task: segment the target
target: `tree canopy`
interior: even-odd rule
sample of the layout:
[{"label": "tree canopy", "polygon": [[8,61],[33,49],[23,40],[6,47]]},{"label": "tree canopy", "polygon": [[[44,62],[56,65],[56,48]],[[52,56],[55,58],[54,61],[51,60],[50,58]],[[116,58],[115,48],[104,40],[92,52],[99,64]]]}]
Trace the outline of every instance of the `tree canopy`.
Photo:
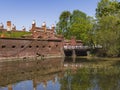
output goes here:
[{"label": "tree canopy", "polygon": [[119,54],[120,50],[119,51],[120,47],[120,42],[119,44],[120,40],[120,11],[119,6],[120,8],[120,3],[116,0],[101,0],[98,4],[96,11],[97,26],[98,24],[96,31],[96,39],[95,37],[97,44],[102,45],[104,51],[107,55],[108,56],[117,56]]},{"label": "tree canopy", "polygon": [[59,22],[57,23],[57,27],[56,29],[58,34],[62,34],[66,39],[70,39],[72,35],[73,36],[77,38],[75,39],[80,39],[84,41],[86,44],[88,40],[88,36],[89,32],[92,28],[93,24],[91,22],[90,16],[88,16],[83,12],[78,10],[74,10],[72,13],[68,11],[66,11],[62,12],[62,13],[59,18]]},{"label": "tree canopy", "polygon": [[76,39],[82,40],[84,43],[85,44],[89,45],[93,47],[98,46],[102,46],[102,54],[100,55],[113,56],[119,56],[120,54],[120,2],[117,1],[119,0],[100,0],[98,3],[96,10],[96,18],[94,19],[93,17],[87,16],[87,14],[79,10],[74,10],[73,12],[67,11],[62,12],[59,18],[59,20],[56,26],[56,30],[58,34],[62,34],[66,39],[70,39],[72,35],[73,36],[77,38]]}]

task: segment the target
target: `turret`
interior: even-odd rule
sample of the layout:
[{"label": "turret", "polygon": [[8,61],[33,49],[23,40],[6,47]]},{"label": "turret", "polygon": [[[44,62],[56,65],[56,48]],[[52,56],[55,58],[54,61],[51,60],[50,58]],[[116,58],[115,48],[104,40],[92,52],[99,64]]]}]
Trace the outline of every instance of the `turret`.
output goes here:
[{"label": "turret", "polygon": [[55,26],[56,25],[52,24],[51,28],[54,34],[55,30]]},{"label": "turret", "polygon": [[35,30],[36,24],[35,20],[33,20],[32,25],[31,32],[34,32]]},{"label": "turret", "polygon": [[11,31],[11,21],[7,21],[7,31]]},{"label": "turret", "polygon": [[42,27],[44,31],[45,33],[46,31],[46,23],[44,22],[42,23]]}]

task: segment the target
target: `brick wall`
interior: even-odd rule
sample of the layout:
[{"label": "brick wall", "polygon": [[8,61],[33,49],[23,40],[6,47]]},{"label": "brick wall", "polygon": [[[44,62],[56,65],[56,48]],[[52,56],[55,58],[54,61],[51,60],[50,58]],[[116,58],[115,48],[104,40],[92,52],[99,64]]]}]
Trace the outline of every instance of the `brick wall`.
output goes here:
[{"label": "brick wall", "polygon": [[61,52],[62,46],[62,41],[60,40],[52,40],[48,39],[50,40],[46,39],[48,40],[44,39],[20,39],[16,38],[18,39],[13,38],[15,39],[7,38],[0,38],[0,58],[3,57],[29,57],[42,56],[44,57],[48,55],[52,56],[57,55],[57,56],[62,55],[62,50]]}]

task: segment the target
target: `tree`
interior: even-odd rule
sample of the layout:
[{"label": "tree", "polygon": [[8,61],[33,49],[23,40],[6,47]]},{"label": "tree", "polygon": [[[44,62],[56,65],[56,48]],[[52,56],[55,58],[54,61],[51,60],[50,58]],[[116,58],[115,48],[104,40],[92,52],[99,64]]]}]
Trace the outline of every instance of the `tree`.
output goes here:
[{"label": "tree", "polygon": [[72,35],[73,36],[77,38],[76,39],[82,40],[86,43],[88,42],[89,38],[88,36],[92,28],[93,24],[92,25],[91,20],[89,16],[87,16],[84,12],[77,10],[75,10],[71,13],[68,11],[61,12],[63,13],[60,15],[59,22],[57,24],[57,33],[59,34],[63,34],[66,39],[70,39]]},{"label": "tree", "polygon": [[97,8],[96,9],[96,17],[99,18],[103,17],[104,16],[112,15],[116,16],[117,13],[118,15],[118,13],[120,10],[119,11],[120,5],[120,3],[116,0],[101,0],[98,4]]},{"label": "tree", "polygon": [[69,19],[71,15],[72,14],[68,11],[63,11],[65,12],[62,12],[59,18],[59,21],[56,26],[58,26],[56,28],[56,32],[59,34],[63,34],[61,35],[66,36],[66,34],[68,31],[68,27]]},{"label": "tree", "polygon": [[120,12],[119,8],[118,8],[120,4],[119,3],[118,1],[114,0],[101,0],[98,4],[98,6],[96,10],[97,25],[98,25],[97,29],[96,30],[96,41],[97,45],[102,45],[103,49],[103,52],[107,54],[107,56],[117,56],[119,53],[120,45],[119,41],[120,43],[120,22],[119,24],[120,20]]}]

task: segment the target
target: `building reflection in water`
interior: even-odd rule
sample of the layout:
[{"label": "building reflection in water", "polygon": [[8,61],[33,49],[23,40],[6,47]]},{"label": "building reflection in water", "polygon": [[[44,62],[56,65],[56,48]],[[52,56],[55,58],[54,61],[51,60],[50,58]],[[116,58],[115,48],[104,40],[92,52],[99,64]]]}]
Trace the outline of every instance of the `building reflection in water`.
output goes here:
[{"label": "building reflection in water", "polygon": [[[44,89],[47,88],[48,81],[51,81],[51,84],[54,85],[56,84],[57,80],[56,76],[62,73],[63,66],[63,62],[64,60],[60,58],[55,58],[57,59],[50,59],[31,61],[29,60],[30,61],[25,60],[23,61],[1,62],[0,65],[0,90],[2,89],[3,90],[20,90],[19,86],[18,83],[20,84],[20,83],[24,83],[25,84],[26,83],[27,85],[31,83],[31,82],[27,83],[25,82],[20,82],[23,81],[32,81],[32,83],[33,88],[29,88],[29,90],[37,90],[37,87],[38,88],[40,88],[36,86],[42,85],[43,88]],[[25,88],[23,85],[22,87],[23,84],[20,85],[20,87]],[[39,90],[43,90],[42,89],[38,89]],[[26,86],[27,89],[25,90],[28,90],[28,89]],[[6,89],[7,88],[9,89]]]},{"label": "building reflection in water", "polygon": [[[25,60],[23,61],[5,62],[1,62],[0,65],[0,90],[114,90],[120,90],[120,60],[115,60],[112,62],[111,60],[105,61],[107,60],[90,60],[82,58],[78,59],[80,58],[72,59],[74,58],[68,58],[64,60],[60,58],[58,59],[50,59],[42,60],[30,61]],[[98,67],[98,65],[108,65],[108,66],[104,66],[105,68],[101,67],[103,68]],[[95,65],[97,65],[97,68],[94,68]],[[109,86],[108,84],[109,82]]]},{"label": "building reflection in water", "polygon": [[8,90],[13,90],[12,87],[12,85],[8,85]]}]

